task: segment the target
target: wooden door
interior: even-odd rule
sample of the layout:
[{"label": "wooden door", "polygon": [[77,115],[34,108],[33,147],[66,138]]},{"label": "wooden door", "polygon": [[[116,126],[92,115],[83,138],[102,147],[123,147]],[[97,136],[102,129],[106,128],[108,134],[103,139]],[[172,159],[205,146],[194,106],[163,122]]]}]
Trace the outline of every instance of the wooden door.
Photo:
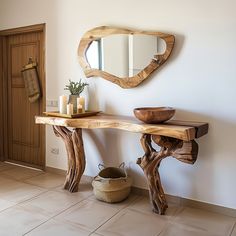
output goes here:
[{"label": "wooden door", "polygon": [[[0,161],[2,161],[4,157],[3,152],[4,154],[4,147],[3,143],[4,137],[3,130],[4,126],[3,121],[3,113],[4,115],[3,108],[3,97],[0,95]],[[2,39],[0,36],[0,94],[4,94],[3,93],[3,81],[2,77],[3,67],[3,56],[2,58],[3,52],[3,46]]]},{"label": "wooden door", "polygon": [[[8,141],[7,148],[7,156],[5,159],[8,161],[35,167],[38,167],[42,169],[45,167],[45,134],[44,127],[35,124],[35,116],[41,114],[45,110],[44,87],[44,74],[43,70],[44,58],[43,59],[44,51],[44,35],[43,31],[38,31],[34,32],[25,32],[6,36],[7,79],[6,85],[7,95],[7,121],[6,121]],[[37,68],[39,76],[42,96],[36,103],[30,103],[28,99],[26,90],[21,73],[22,67],[27,64],[30,57],[37,62],[38,66]]]}]

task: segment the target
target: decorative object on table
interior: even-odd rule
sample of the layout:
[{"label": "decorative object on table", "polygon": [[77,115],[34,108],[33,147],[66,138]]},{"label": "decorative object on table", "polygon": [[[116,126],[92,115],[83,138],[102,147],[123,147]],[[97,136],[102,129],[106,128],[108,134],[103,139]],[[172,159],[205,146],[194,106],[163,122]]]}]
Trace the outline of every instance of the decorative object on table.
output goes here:
[{"label": "decorative object on table", "polygon": [[29,101],[32,103],[37,101],[41,96],[40,86],[39,83],[39,79],[37,71],[37,63],[35,62],[33,62],[32,58],[29,58],[28,64],[24,66],[21,72],[24,80],[25,87],[27,91]]},{"label": "decorative object on table", "polygon": [[67,114],[67,97],[65,95],[61,95],[59,98],[59,113],[63,114]]},{"label": "decorative object on table", "polygon": [[73,115],[74,111],[73,113],[73,104],[69,103],[68,105],[67,103],[67,115]]},{"label": "decorative object on table", "polygon": [[84,113],[85,111],[85,98],[83,97],[78,97],[77,100],[77,107],[78,113],[82,113],[80,112]]},{"label": "decorative object on table", "polygon": [[74,113],[77,113],[77,99],[78,97],[79,99],[80,95],[86,86],[88,86],[88,84],[83,82],[82,81],[80,78],[79,82],[74,82],[70,80],[69,79],[69,84],[65,86],[64,90],[68,90],[70,92],[69,99],[68,103],[74,104],[73,105],[73,109]]},{"label": "decorative object on table", "polygon": [[104,165],[100,164],[99,165],[100,172],[98,174],[94,179],[92,183],[93,189],[93,191],[97,199],[105,202],[112,203],[119,202],[127,198],[130,192],[132,182],[131,178],[127,175],[125,168],[125,163],[120,163],[122,164],[118,167],[105,167]]},{"label": "decorative object on table", "polygon": [[54,117],[69,118],[79,118],[93,116],[98,114],[99,113],[101,112],[99,111],[85,111],[84,113],[80,112],[82,113],[68,114],[63,114],[58,111],[51,111],[47,112],[43,112],[45,115]]},{"label": "decorative object on table", "polygon": [[78,99],[77,102],[77,113],[79,114],[80,113],[84,113],[86,111],[83,111],[83,106],[80,104],[78,104]]},{"label": "decorative object on table", "polygon": [[135,108],[134,110],[134,114],[136,117],[137,118],[145,123],[151,124],[155,124],[164,122],[170,119],[174,116],[176,110],[170,107],[144,107],[142,108]]},{"label": "decorative object on table", "polygon": [[[102,27],[97,27],[90,30],[85,33],[80,41],[78,49],[79,62],[84,72],[86,77],[98,77],[103,78],[123,88],[132,88],[137,86],[145,80],[156,70],[166,62],[170,55],[174,46],[175,40],[174,35],[168,34],[161,32],[134,30],[109,26],[100,26]],[[93,50],[96,48],[98,54],[98,58],[102,58],[105,60],[98,59],[98,63],[94,63]],[[106,62],[114,61],[117,65],[115,70],[111,70],[114,67],[106,66]],[[129,56],[128,60],[120,55],[121,51]],[[125,74],[123,69],[119,71],[118,69],[126,67],[129,68]],[[117,40],[124,43],[119,47],[117,47]],[[109,45],[109,50],[105,51],[107,42]],[[121,47],[127,50],[118,50]],[[101,40],[103,46],[101,51]],[[118,57],[122,58],[120,61]]]},{"label": "decorative object on table", "polygon": [[[196,161],[198,150],[198,145],[195,140],[196,139],[201,137],[208,133],[208,123],[203,122],[179,121],[172,120],[162,124],[151,124],[137,123],[135,119],[131,117],[118,116],[105,114],[101,114],[101,115],[89,118],[79,119],[74,120],[70,119],[56,119],[52,117],[40,116],[36,116],[36,123],[52,125],[56,136],[61,137],[65,144],[67,152],[68,164],[68,168],[64,188],[71,192],[75,192],[78,191],[78,186],[86,164],[83,145],[82,133],[82,129],[119,129],[134,132],[142,133],[141,143],[145,154],[140,158],[138,158],[137,163],[143,170],[148,182],[151,204],[155,213],[164,214],[167,207],[167,203],[161,183],[160,174],[158,171],[162,160],[169,156],[173,157],[182,162],[192,164]],[[157,152],[151,144],[152,140],[161,147]]]}]

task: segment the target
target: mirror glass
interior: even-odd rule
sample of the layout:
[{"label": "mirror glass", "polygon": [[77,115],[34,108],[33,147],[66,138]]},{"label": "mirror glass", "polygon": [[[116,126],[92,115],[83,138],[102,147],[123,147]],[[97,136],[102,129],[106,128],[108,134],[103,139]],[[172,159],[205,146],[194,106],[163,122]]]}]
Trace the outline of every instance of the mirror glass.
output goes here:
[{"label": "mirror glass", "polygon": [[160,55],[165,53],[166,47],[166,42],[159,37],[151,35],[137,34],[114,34],[92,41],[88,48],[86,52],[86,58],[92,69],[98,69],[109,73],[119,77],[130,77],[134,76],[144,69],[154,58],[154,55]]}]

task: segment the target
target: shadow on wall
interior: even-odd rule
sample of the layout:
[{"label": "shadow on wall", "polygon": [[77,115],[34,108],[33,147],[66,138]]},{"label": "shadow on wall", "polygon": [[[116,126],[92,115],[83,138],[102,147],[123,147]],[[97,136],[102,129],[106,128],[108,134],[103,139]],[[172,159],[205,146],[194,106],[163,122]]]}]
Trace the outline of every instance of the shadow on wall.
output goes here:
[{"label": "shadow on wall", "polygon": [[95,111],[99,110],[99,101],[97,91],[97,85],[92,78],[89,78],[89,86],[86,87],[87,99],[88,99],[87,102],[89,110],[93,110]]},{"label": "shadow on wall", "polygon": [[[220,152],[225,153],[225,149],[233,151],[234,147],[233,143],[234,143],[235,138],[236,134],[236,120],[233,122],[219,117],[208,115],[210,114],[195,113],[180,109],[176,109],[176,114],[174,118],[177,119],[191,121],[198,121],[205,122],[209,123],[209,129],[208,134],[199,139],[197,139],[197,142],[201,145],[200,148],[200,154],[203,154],[208,156],[212,156],[216,151],[218,155],[219,153]],[[219,143],[220,145],[218,146],[215,145]],[[224,144],[226,145],[221,145]]]},{"label": "shadow on wall", "polygon": [[[219,189],[223,188],[226,192],[221,194],[230,194],[232,187],[226,185],[234,178],[232,170],[226,171],[236,165],[235,156],[235,151],[236,129],[236,123],[219,117],[209,115],[210,111],[206,114],[186,111],[178,108],[174,118],[182,120],[208,122],[209,124],[209,133],[206,135],[196,140],[199,145],[199,153],[197,161],[193,166],[183,163],[171,158],[168,158],[162,162],[160,170],[163,186],[167,193],[183,197],[205,200],[214,198],[215,202],[219,201]],[[86,131],[92,142],[93,147],[98,151],[98,156],[95,160],[108,166],[118,166],[125,158],[123,149],[129,149],[129,156],[138,157],[143,155],[143,151],[139,142],[135,139],[135,146],[131,144],[132,148],[124,146],[123,139],[126,139],[126,132],[110,129],[104,129],[99,131],[89,130]],[[131,176],[135,177],[135,185],[140,187],[141,184],[145,189],[145,179],[142,172],[136,164],[136,157],[130,163],[125,164],[130,167],[128,171]],[[110,103],[105,103],[103,109],[107,113],[116,114],[115,109],[108,104]],[[224,167],[224,175],[220,175],[220,173]],[[223,186],[219,186],[220,182],[226,182]],[[175,177],[173,179],[173,172]]]},{"label": "shadow on wall", "polygon": [[[99,159],[100,163],[105,165],[106,166],[119,166],[122,161],[121,154],[120,149],[121,151],[121,131],[116,130],[112,129],[101,129],[102,132],[98,132],[91,130],[87,130],[87,134],[91,139],[93,143],[93,147],[96,148],[99,153]],[[109,105],[109,103],[105,103],[102,107],[103,112],[111,114],[113,114],[116,112],[114,108]],[[95,109],[99,105],[95,103],[91,109]],[[95,99],[96,102],[96,98],[92,96],[91,95],[92,99],[90,102]]]},{"label": "shadow on wall", "polygon": [[[184,191],[186,197],[191,197],[195,199],[207,200],[208,199],[214,199],[215,202],[219,201],[220,189],[224,188],[224,195],[232,196],[232,186],[229,184],[233,177],[233,172],[229,169],[236,165],[235,154],[236,126],[236,120],[234,122],[214,116],[186,111],[185,110],[177,109],[175,119],[193,121],[201,121],[209,123],[209,130],[208,134],[196,140],[199,145],[199,152],[197,162],[192,166],[183,164],[174,160],[167,159],[162,164],[161,176],[163,177],[163,183],[164,189],[166,188],[168,192],[173,193],[172,188],[174,188],[176,194],[179,185],[183,185],[182,190],[177,195],[182,197]],[[177,182],[173,180],[172,172],[178,177]],[[179,180],[178,187],[174,186]]]},{"label": "shadow on wall", "polygon": [[171,54],[167,61],[155,71],[154,72],[148,79],[143,81],[139,86],[145,86],[147,82],[151,82],[149,81],[154,78],[162,69],[169,66],[168,64],[170,64],[177,59],[180,54],[183,47],[184,43],[185,40],[184,35],[176,34],[172,32],[171,32],[168,34],[173,34],[175,37],[175,44],[174,46]]}]

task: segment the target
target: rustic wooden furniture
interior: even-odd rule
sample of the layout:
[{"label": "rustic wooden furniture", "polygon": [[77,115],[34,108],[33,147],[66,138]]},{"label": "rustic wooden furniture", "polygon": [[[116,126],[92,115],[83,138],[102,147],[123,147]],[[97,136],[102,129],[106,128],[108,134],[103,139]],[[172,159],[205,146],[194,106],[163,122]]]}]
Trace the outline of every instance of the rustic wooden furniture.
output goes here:
[{"label": "rustic wooden furniture", "polygon": [[[94,28],[86,32],[82,38],[79,44],[78,50],[79,62],[87,78],[88,77],[101,77],[109,81],[118,85],[123,88],[132,88],[137,86],[146,79],[167,60],[171,53],[174,46],[175,38],[173,35],[158,32],[144,31],[132,30],[114,27],[104,26]],[[166,44],[166,48],[164,54],[159,55],[159,54],[153,56],[153,58],[147,66],[137,74],[134,76],[121,78],[105,71],[99,69],[91,68],[86,56],[87,51],[92,42],[111,35],[118,35],[116,34],[137,35],[147,35],[156,36],[164,40]],[[114,60],[115,58],[110,59]]]},{"label": "rustic wooden furniture", "polygon": [[133,110],[134,112],[135,117],[145,123],[152,124],[156,124],[164,122],[170,119],[174,116],[176,110],[170,107],[143,107],[141,108],[136,108]]},{"label": "rustic wooden furniture", "polygon": [[[66,147],[68,155],[68,169],[64,188],[72,192],[78,191],[78,185],[85,168],[85,157],[82,136],[82,129],[87,129],[108,128],[119,129],[134,132],[142,133],[141,143],[145,153],[143,157],[137,159],[137,163],[143,170],[147,179],[153,211],[159,214],[164,214],[168,206],[162,186],[158,170],[161,162],[166,157],[171,156],[182,162],[192,164],[196,161],[198,152],[198,145],[194,139],[205,135],[208,131],[208,124],[200,122],[168,121],[166,123],[153,125],[154,124],[144,124],[132,117],[119,116],[103,114],[99,114],[96,116],[87,117],[76,119],[70,119],[54,117],[36,116],[36,123],[43,124],[53,125],[54,132],[57,136],[62,138]],[[160,151],[156,151],[152,146],[152,141],[156,143],[161,147]],[[75,129],[70,130],[66,127],[71,127]]]},{"label": "rustic wooden furniture", "polygon": [[[41,114],[46,108],[46,104],[45,67],[45,36],[46,24],[39,24],[35,25],[11,29],[0,31],[0,85],[0,125],[1,129],[0,134],[0,155],[1,161],[5,161],[37,168],[44,169],[45,167],[45,127],[40,127],[34,123],[34,116]],[[30,56],[34,62],[37,62],[37,71],[39,79],[40,88],[42,95],[35,103],[30,103],[26,91],[26,87],[21,72],[22,68],[28,63]]]}]

